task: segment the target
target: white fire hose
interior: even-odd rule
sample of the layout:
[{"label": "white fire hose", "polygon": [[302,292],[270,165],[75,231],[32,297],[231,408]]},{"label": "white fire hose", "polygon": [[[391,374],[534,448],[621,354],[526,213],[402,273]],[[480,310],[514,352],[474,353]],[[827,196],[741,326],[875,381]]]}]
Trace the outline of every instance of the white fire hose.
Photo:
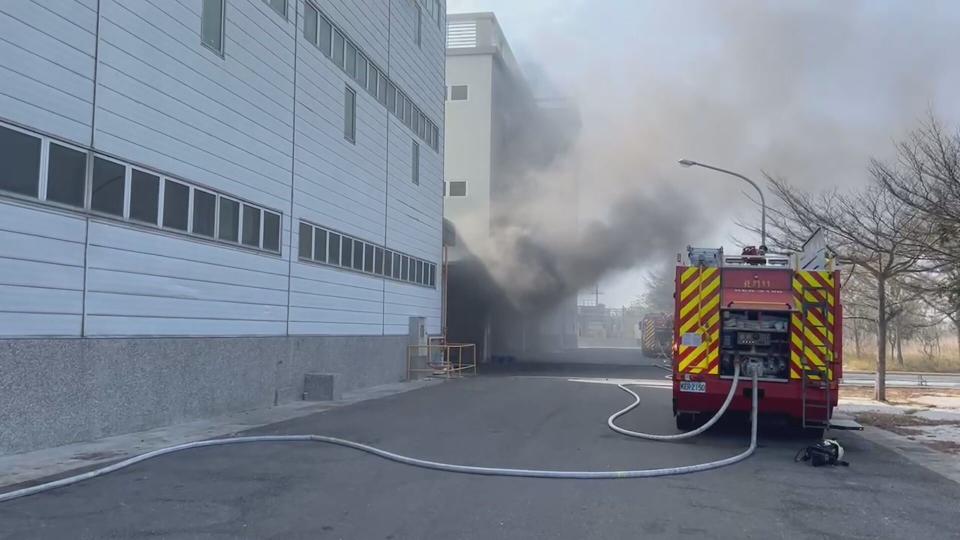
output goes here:
[{"label": "white fire hose", "polygon": [[[7,501],[67,486],[123,469],[153,458],[181,451],[221,445],[266,442],[316,442],[336,445],[368,453],[385,459],[412,466],[449,472],[494,476],[505,476],[537,478],[584,479],[604,479],[645,478],[686,474],[714,469],[737,463],[745,459],[755,451],[757,444],[757,423],[758,401],[756,389],[757,385],[757,372],[753,371],[751,431],[750,445],[744,452],[721,460],[701,464],[655,469],[593,471],[576,471],[500,468],[453,464],[426,460],[403,455],[349,440],[322,435],[278,435],[235,437],[192,442],[160,449],[133,457],[105,467],[69,477],[1,494],[0,502]],[[639,405],[639,396],[621,385],[620,387],[635,396],[636,402],[610,417],[607,424],[614,430],[627,435],[660,440],[672,440],[690,437],[702,432],[718,420],[729,406],[739,382],[739,366],[737,366],[729,394],[722,407],[708,423],[692,432],[676,435],[651,435],[625,430],[614,425],[613,420]]]}]

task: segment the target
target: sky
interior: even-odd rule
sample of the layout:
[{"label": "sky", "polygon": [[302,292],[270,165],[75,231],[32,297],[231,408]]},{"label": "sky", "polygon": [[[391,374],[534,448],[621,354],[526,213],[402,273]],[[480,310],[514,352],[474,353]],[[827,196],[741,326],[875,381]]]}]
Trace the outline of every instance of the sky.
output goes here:
[{"label": "sky", "polygon": [[[701,169],[681,169],[675,162],[683,157],[737,171],[759,181],[766,174],[785,178],[806,190],[854,189],[869,181],[867,166],[870,158],[892,159],[894,141],[902,138],[931,112],[953,129],[960,123],[960,63],[955,59],[960,46],[960,1],[886,1],[634,0],[448,0],[448,12],[494,11],[518,60],[540,96],[572,100],[580,110],[582,125],[575,150],[581,188],[580,223],[607,219],[616,201],[637,192],[657,193],[657,207],[670,209],[661,227],[644,223],[635,238],[674,232],[677,252],[689,244],[737,250],[737,240],[752,240],[735,222],[759,220],[759,210],[735,179]],[[628,304],[641,290],[641,274],[661,262],[671,264],[658,252],[658,260],[643,258],[608,269],[600,284],[607,305]]]}]

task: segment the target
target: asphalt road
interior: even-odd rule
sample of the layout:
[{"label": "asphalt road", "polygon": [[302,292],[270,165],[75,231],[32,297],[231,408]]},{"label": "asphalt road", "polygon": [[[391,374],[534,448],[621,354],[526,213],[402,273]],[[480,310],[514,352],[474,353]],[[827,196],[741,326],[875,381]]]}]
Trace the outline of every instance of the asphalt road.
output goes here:
[{"label": "asphalt road", "polygon": [[[407,467],[346,449],[315,444],[265,444],[203,449],[164,457],[86,483],[0,505],[0,538],[235,538],[482,539],[703,537],[724,538],[957,538],[960,532],[956,501],[960,499],[960,484],[944,479],[851,432],[840,437],[846,447],[850,468],[814,468],[792,461],[803,440],[763,435],[757,454],[745,462],[720,470],[671,478],[593,481],[477,477]],[[461,380],[338,409],[255,430],[259,433],[321,433],[339,436],[430,459],[491,466],[569,469],[610,469],[662,467],[702,462],[738,453],[747,443],[746,427],[734,422],[687,443],[661,443],[626,438],[608,430],[604,419],[630,400],[612,385],[568,381],[568,377],[635,377],[662,381],[663,372],[653,367],[594,366],[504,366],[485,376]],[[621,422],[627,428],[674,433],[668,389],[641,388],[642,407]]]}]

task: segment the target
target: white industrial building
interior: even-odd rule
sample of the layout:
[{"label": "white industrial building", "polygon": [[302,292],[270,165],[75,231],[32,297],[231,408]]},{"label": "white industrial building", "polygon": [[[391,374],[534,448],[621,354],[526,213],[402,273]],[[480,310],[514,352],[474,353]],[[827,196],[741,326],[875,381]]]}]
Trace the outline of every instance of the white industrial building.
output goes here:
[{"label": "white industrial building", "polygon": [[[509,298],[500,297],[497,284],[489,281],[482,287],[468,285],[492,280],[480,259],[498,256],[502,251],[496,240],[496,228],[517,224],[524,219],[516,198],[531,196],[530,177],[563,153],[566,141],[554,133],[559,130],[575,132],[579,126],[579,114],[565,103],[537,97],[517,61],[494,12],[450,14],[447,19],[446,79],[447,89],[446,109],[444,215],[457,230],[457,243],[450,251],[451,266],[448,305],[449,325],[452,339],[477,342],[484,356],[528,356],[542,351],[576,346],[576,298],[563,299],[545,311],[517,313]],[[570,234],[577,231],[577,179],[569,176],[550,182],[553,198],[564,201]]]},{"label": "white industrial building", "polygon": [[406,345],[422,333],[440,333],[445,21],[445,1],[435,0],[40,0],[0,2],[0,319],[0,455],[300,399],[305,373],[333,373],[340,389],[391,382],[404,377]]}]

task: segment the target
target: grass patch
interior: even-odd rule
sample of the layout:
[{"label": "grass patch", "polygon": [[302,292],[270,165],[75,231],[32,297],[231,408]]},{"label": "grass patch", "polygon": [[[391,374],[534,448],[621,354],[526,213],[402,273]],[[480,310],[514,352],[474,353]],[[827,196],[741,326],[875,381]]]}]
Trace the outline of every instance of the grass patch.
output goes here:
[{"label": "grass patch", "polygon": [[[911,371],[941,373],[960,373],[960,360],[954,350],[949,355],[945,354],[931,359],[921,354],[915,353],[905,353],[903,366],[900,366],[894,355],[888,350],[887,367],[887,372],[906,371]],[[860,371],[876,371],[876,358],[873,354],[856,357],[851,348],[846,348],[843,360],[845,369]]]}]

